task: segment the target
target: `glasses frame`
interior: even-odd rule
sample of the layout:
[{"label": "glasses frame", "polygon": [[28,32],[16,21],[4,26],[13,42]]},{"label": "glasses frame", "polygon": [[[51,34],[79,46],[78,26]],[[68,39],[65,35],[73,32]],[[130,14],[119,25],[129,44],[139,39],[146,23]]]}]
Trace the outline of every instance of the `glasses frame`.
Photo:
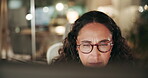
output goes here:
[{"label": "glasses frame", "polygon": [[80,46],[81,45],[83,44],[81,44],[77,45],[82,53],[87,54],[91,53],[95,45],[96,47],[97,45],[97,49],[102,53],[105,53],[109,51],[110,51],[113,46],[112,40],[107,43],[111,46],[109,50],[107,51],[102,51],[99,49],[100,43],[94,44],[90,44],[92,48],[89,52],[85,52],[81,51]]}]

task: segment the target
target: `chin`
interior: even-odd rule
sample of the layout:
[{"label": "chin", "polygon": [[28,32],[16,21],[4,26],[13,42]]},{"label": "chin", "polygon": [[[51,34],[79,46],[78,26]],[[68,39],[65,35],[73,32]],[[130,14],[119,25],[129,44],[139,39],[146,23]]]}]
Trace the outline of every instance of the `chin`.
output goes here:
[{"label": "chin", "polygon": [[83,66],[90,67],[105,67],[106,65],[107,64],[99,63],[89,63]]}]

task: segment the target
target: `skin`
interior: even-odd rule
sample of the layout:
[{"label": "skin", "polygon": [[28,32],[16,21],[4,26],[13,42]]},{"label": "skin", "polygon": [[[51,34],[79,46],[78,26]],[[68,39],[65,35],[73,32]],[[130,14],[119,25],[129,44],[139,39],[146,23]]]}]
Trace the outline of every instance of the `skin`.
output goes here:
[{"label": "skin", "polygon": [[[80,31],[78,36],[77,39],[77,45],[81,44],[85,41],[87,41],[91,43],[92,44],[96,44],[103,40],[112,40],[112,36],[110,32],[107,27],[106,27],[102,24],[101,23],[97,23],[93,22],[93,23],[86,24]],[[93,67],[99,67],[106,66],[110,58],[111,50],[105,53],[101,53],[97,48],[97,46],[94,46],[92,51],[90,53],[86,54],[85,54],[80,51],[79,47],[77,47],[78,53],[81,61],[84,66]]]}]

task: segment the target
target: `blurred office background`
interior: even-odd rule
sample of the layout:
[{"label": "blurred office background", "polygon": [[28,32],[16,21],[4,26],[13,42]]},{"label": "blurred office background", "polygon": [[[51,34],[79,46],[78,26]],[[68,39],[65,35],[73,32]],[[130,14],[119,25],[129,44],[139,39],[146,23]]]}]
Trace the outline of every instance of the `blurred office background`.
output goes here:
[{"label": "blurred office background", "polygon": [[69,30],[65,29],[68,27],[80,16],[86,12],[93,10],[96,10],[104,12],[113,18],[120,28],[121,28],[122,34],[128,41],[128,43],[132,49],[133,51],[134,56],[138,58],[140,60],[146,62],[148,61],[148,0],[0,0],[0,59],[3,59],[11,61],[25,61],[23,62],[36,61],[42,63],[46,63],[46,54],[48,49],[54,44],[62,41],[66,34]]}]

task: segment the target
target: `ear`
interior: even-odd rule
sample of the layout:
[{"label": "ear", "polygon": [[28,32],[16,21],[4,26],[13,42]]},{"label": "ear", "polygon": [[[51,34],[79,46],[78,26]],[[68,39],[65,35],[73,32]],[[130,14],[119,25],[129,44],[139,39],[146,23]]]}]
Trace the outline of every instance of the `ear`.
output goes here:
[{"label": "ear", "polygon": [[78,52],[78,46],[77,46],[79,43],[78,39],[77,41],[76,39],[76,49]]},{"label": "ear", "polygon": [[79,41],[77,39],[76,42],[77,46],[79,43]]}]

